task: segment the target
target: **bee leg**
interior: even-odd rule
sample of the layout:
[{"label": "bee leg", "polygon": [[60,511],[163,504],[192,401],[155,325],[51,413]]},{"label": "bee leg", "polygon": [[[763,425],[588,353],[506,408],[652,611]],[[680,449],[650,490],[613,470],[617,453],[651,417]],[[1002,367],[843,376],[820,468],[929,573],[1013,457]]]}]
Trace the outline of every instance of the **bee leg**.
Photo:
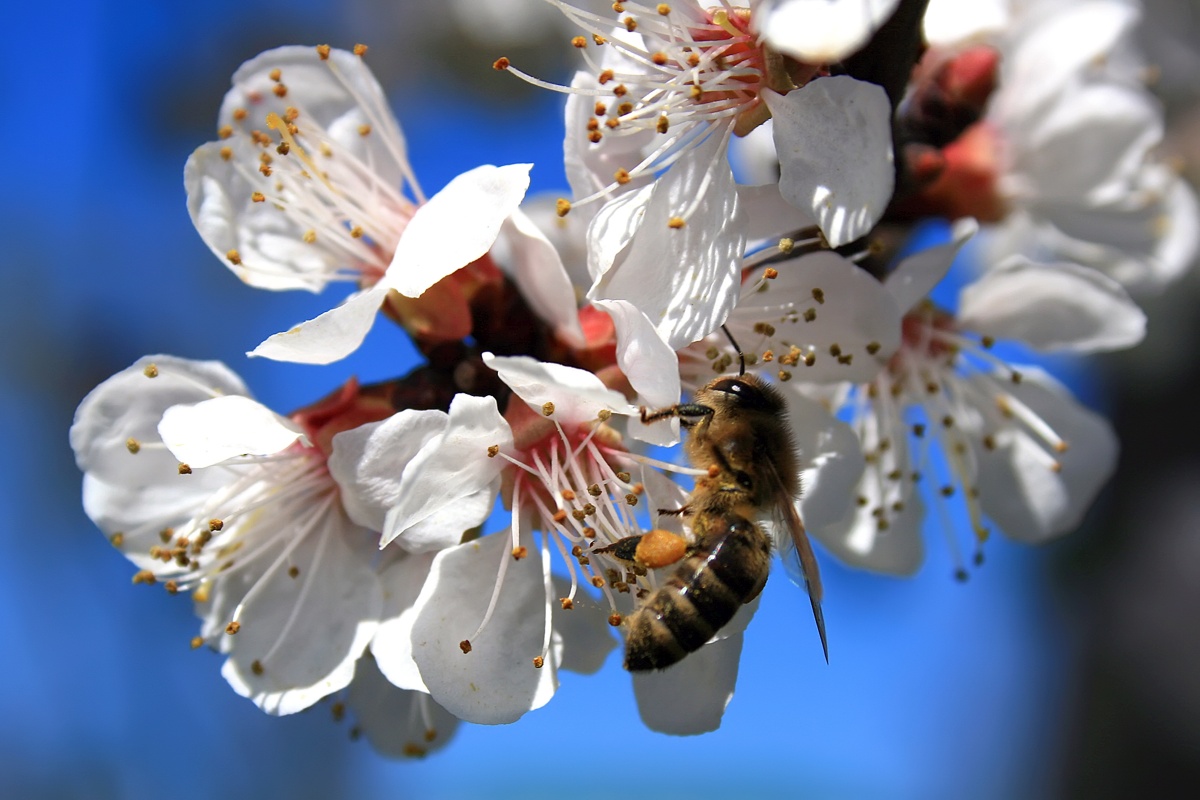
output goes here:
[{"label": "bee leg", "polygon": [[667,418],[678,417],[686,423],[694,423],[697,419],[711,417],[715,411],[710,407],[693,403],[684,404],[678,404],[662,409],[652,410],[645,407],[640,408],[640,417],[643,424],[645,424]]},{"label": "bee leg", "polygon": [[689,547],[687,540],[675,533],[658,529],[653,529],[644,534],[625,537],[592,552],[605,554],[615,559],[647,569],[658,569],[675,563],[685,556]]},{"label": "bee leg", "polygon": [[690,504],[686,504],[677,509],[668,509],[660,508],[656,509],[658,514],[668,516],[686,516],[691,514],[692,510]]}]

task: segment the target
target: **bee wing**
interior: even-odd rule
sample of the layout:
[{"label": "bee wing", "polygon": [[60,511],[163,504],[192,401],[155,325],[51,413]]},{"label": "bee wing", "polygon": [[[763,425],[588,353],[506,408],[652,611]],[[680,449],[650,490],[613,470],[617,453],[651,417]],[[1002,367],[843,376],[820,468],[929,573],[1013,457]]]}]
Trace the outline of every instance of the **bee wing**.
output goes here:
[{"label": "bee wing", "polygon": [[773,465],[768,463],[766,467],[768,479],[771,483],[772,503],[777,521],[776,545],[780,549],[785,565],[794,581],[798,574],[808,592],[816,626],[820,637],[825,658],[828,664],[828,648],[825,624],[821,604],[823,590],[816,558],[793,497],[788,492]]}]

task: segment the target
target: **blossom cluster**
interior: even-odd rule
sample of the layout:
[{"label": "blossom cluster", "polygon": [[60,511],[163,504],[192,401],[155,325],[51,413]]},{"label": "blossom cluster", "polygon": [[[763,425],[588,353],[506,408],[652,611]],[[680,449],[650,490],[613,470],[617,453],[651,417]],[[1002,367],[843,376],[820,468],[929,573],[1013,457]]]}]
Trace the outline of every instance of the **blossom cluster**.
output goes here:
[{"label": "blossom cluster", "polygon": [[[134,581],[190,595],[203,623],[192,644],[221,652],[229,685],[270,714],[293,714],[328,698],[385,754],[420,755],[447,742],[459,722],[510,723],[554,696],[560,669],[596,672],[654,593],[671,590],[688,558],[710,567],[730,530],[766,532],[820,605],[815,564],[799,565],[794,545],[814,536],[819,556],[890,575],[911,575],[922,565],[927,509],[958,507],[970,530],[941,530],[963,578],[993,531],[1034,544],[1075,529],[1116,466],[1117,442],[1108,423],[1037,366],[1009,363],[998,343],[1083,354],[1136,346],[1147,323],[1135,297],[1162,289],[1191,265],[1200,241],[1195,195],[1156,154],[1163,123],[1130,38],[1139,10],[1127,1],[781,0],[613,4],[611,17],[551,0],[576,27],[581,67],[564,86],[527,74],[501,55],[493,67],[566,95],[563,153],[569,197],[527,197],[531,164],[478,165],[427,196],[408,162],[406,139],[365,59],[367,47],[287,46],[261,53],[238,69],[218,114],[217,139],[198,148],[185,165],[187,205],[199,236],[235,276],[258,289],[319,291],[345,281],[354,291],[339,304],[254,346],[250,356],[325,365],[354,352],[381,315],[406,330],[428,362],[405,375],[369,387],[353,381],[287,415],[264,407],[225,364],[158,355],[142,358],[83,399],[71,430],[87,513],[137,569]],[[750,381],[774,387],[785,408],[774,420],[798,463],[800,496],[698,509],[702,492],[738,494],[735,451],[668,462],[652,449],[698,438],[717,410],[686,401],[695,392],[741,393]],[[632,676],[646,724],[673,734],[713,730],[733,692],[742,633],[758,603],[756,587],[737,596],[732,622],[712,626],[676,666]],[[954,304],[930,299],[966,246],[973,269]],[[663,540],[668,554],[644,555],[641,545]]]}]

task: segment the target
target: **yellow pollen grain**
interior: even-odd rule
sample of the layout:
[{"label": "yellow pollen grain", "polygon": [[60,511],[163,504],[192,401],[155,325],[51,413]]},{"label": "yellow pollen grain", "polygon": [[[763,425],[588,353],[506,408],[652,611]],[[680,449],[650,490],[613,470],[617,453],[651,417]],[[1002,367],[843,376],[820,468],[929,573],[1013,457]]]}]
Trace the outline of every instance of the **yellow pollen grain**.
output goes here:
[{"label": "yellow pollen grain", "polygon": [[637,21],[632,17],[627,17],[622,21],[627,31],[632,32],[636,31],[637,27]]},{"label": "yellow pollen grain", "polygon": [[233,153],[231,148],[227,146],[222,146],[219,151],[220,156],[223,160],[227,161],[231,160]]},{"label": "yellow pollen grain", "polygon": [[317,239],[317,235],[314,229],[309,229],[303,234],[302,238],[304,242],[310,244],[314,243]]},{"label": "yellow pollen grain", "polygon": [[654,64],[658,66],[663,66],[668,63],[669,59],[666,53],[661,51],[657,51],[651,55],[651,59]]},{"label": "yellow pollen grain", "polygon": [[816,360],[816,356],[814,352],[809,352],[805,357],[804,361],[806,365],[810,367],[814,365]]},{"label": "yellow pollen grain", "polygon": [[571,203],[567,200],[563,198],[557,198],[555,205],[556,215],[561,218],[566,216],[571,211]]},{"label": "yellow pollen grain", "polygon": [[622,13],[624,10],[624,5],[619,1],[612,4],[612,10],[616,13]]},{"label": "yellow pollen grain", "polygon": [[881,344],[875,341],[872,341],[866,345],[865,350],[871,355],[875,355],[881,348]]},{"label": "yellow pollen grain", "polygon": [[252,202],[260,203],[265,201],[265,196],[261,192],[253,192],[251,196]]},{"label": "yellow pollen grain", "polygon": [[493,62],[493,69],[500,71],[505,71],[510,67],[511,63],[510,59],[502,56]]},{"label": "yellow pollen grain", "polygon": [[279,143],[276,148],[277,153],[281,155],[287,155],[290,149],[290,145],[285,141]]},{"label": "yellow pollen grain", "polygon": [[664,114],[659,117],[656,123],[656,131],[661,134],[665,134],[669,130],[670,122],[667,116]]},{"label": "yellow pollen grain", "polygon": [[269,72],[269,78],[273,81],[278,83],[281,79],[281,71],[278,67]]},{"label": "yellow pollen grain", "polygon": [[211,583],[205,583],[192,592],[192,597],[193,601],[199,603],[207,603],[210,597],[211,587]]},{"label": "yellow pollen grain", "polygon": [[576,36],[571,39],[571,44],[576,48],[583,49],[587,47],[587,41],[584,36],[580,35],[581,36]]},{"label": "yellow pollen grain", "polygon": [[602,102],[597,101],[594,106],[594,112],[595,116],[600,117],[604,116],[607,112],[607,106]]},{"label": "yellow pollen grain", "polygon": [[629,115],[634,109],[634,105],[630,102],[624,102],[619,104],[617,110],[619,116]]},{"label": "yellow pollen grain", "polygon": [[666,3],[659,3],[656,8],[658,14],[662,16],[666,16],[670,14],[672,8]]},{"label": "yellow pollen grain", "polygon": [[764,270],[763,277],[768,280],[773,280],[777,278],[779,274],[777,268],[769,267]]},{"label": "yellow pollen grain", "polygon": [[672,229],[680,229],[686,226],[686,221],[682,217],[674,216],[668,220],[667,226]]},{"label": "yellow pollen grain", "polygon": [[131,582],[136,585],[139,584],[153,585],[157,580],[153,573],[148,570],[142,570],[134,574]]},{"label": "yellow pollen grain", "polygon": [[813,288],[811,293],[814,300],[819,304],[823,304],[825,300],[825,295],[823,291],[819,288]]},{"label": "yellow pollen grain", "polygon": [[192,473],[192,469],[188,464],[184,463],[179,463],[177,469],[178,473],[181,475],[187,475]]},{"label": "yellow pollen grain", "polygon": [[590,142],[594,144],[598,144],[603,138],[603,134],[597,130],[589,133],[587,137]]},{"label": "yellow pollen grain", "polygon": [[532,659],[533,666],[537,669],[541,669],[544,665],[544,656],[538,656]]},{"label": "yellow pollen grain", "polygon": [[574,491],[569,489],[564,489],[560,494],[561,498],[565,501],[570,502],[576,500],[576,495]]},{"label": "yellow pollen grain", "polygon": [[617,128],[620,124],[618,118],[609,118],[604,124],[611,129]]},{"label": "yellow pollen grain", "polygon": [[231,125],[222,125],[218,130],[218,135],[220,139],[227,139],[231,137],[233,132]]},{"label": "yellow pollen grain", "polygon": [[125,445],[128,452],[132,454],[136,454],[140,451],[141,447],[140,443],[135,438],[131,437],[126,439]]},{"label": "yellow pollen grain", "polygon": [[601,35],[592,33],[592,40],[597,46],[601,46],[607,43],[607,39]]},{"label": "yellow pollen grain", "polygon": [[600,409],[597,413],[597,419],[602,422],[606,422],[610,419],[612,415],[612,410],[606,409]]},{"label": "yellow pollen grain", "polygon": [[299,115],[299,110],[294,107],[290,106],[285,109],[285,112],[283,118],[286,122],[291,123],[297,119]]},{"label": "yellow pollen grain", "polygon": [[615,171],[614,178],[617,184],[622,185],[628,184],[632,179],[629,173],[626,169],[622,168]]},{"label": "yellow pollen grain", "polygon": [[498,445],[492,445],[487,448],[487,453],[489,458],[494,458],[499,453],[500,449]]},{"label": "yellow pollen grain", "polygon": [[553,415],[555,410],[554,403],[548,401],[541,406],[541,410],[544,416],[548,417]]},{"label": "yellow pollen grain", "polygon": [[586,124],[585,128],[589,131],[595,131],[599,129],[600,123],[598,119],[594,118],[590,118]]},{"label": "yellow pollen grain", "polygon": [[235,635],[239,632],[241,627],[240,623],[236,621],[232,621],[226,626],[225,631],[229,635]]},{"label": "yellow pollen grain", "polygon": [[605,579],[600,576],[592,576],[591,581],[592,585],[596,588],[601,588],[605,586]]},{"label": "yellow pollen grain", "polygon": [[365,55],[368,50],[368,46],[361,43],[356,43],[353,48],[353,53],[357,56],[361,57]]},{"label": "yellow pollen grain", "polygon": [[350,232],[351,237],[357,239],[362,238],[364,234],[363,228],[360,226],[354,226]]},{"label": "yellow pollen grain", "polygon": [[618,84],[613,90],[613,94],[617,97],[624,97],[628,92],[627,87],[623,84]]},{"label": "yellow pollen grain", "polygon": [[124,544],[124,534],[121,532],[116,532],[110,536],[109,540],[111,545],[116,548],[122,548]]},{"label": "yellow pollen grain", "polygon": [[272,173],[271,167],[265,163],[260,166],[259,171],[266,177],[270,177]]},{"label": "yellow pollen grain", "polygon": [[235,121],[244,121],[248,115],[248,111],[244,108],[237,108],[232,112],[232,116]]},{"label": "yellow pollen grain", "polygon": [[693,52],[687,58],[687,64],[691,67],[695,67],[699,65],[701,60],[698,54]]},{"label": "yellow pollen grain", "polygon": [[620,626],[623,620],[622,615],[616,612],[612,612],[608,618],[608,622],[611,626],[616,627]]},{"label": "yellow pollen grain", "polygon": [[472,651],[472,646],[468,639],[464,639],[459,643],[459,647],[463,654],[468,654]]},{"label": "yellow pollen grain", "polygon": [[703,93],[701,89],[698,85],[691,85],[689,92],[689,97],[694,100],[699,98]]},{"label": "yellow pollen grain", "polygon": [[560,603],[562,610],[573,610],[573,600],[568,597],[560,598]]},{"label": "yellow pollen grain", "polygon": [[364,137],[369,135],[372,130],[371,126],[368,124],[363,124],[358,127],[358,131],[359,135]]},{"label": "yellow pollen grain", "polygon": [[346,707],[344,703],[340,702],[334,702],[330,709],[332,718],[335,722],[339,722],[344,719]]},{"label": "yellow pollen grain", "polygon": [[610,69],[605,69],[598,74],[598,82],[602,85],[606,84],[614,78],[614,72]]},{"label": "yellow pollen grain", "polygon": [[568,515],[566,511],[562,509],[558,509],[552,517],[553,522],[560,524],[566,521]]},{"label": "yellow pollen grain", "polygon": [[523,546],[518,546],[512,550],[511,554],[514,560],[520,561],[528,555],[527,548]]},{"label": "yellow pollen grain", "polygon": [[251,669],[254,675],[259,676],[263,675],[265,670],[260,660],[255,659],[251,665]]},{"label": "yellow pollen grain", "polygon": [[638,497],[635,493],[631,493],[626,495],[624,499],[629,506],[636,506],[638,502]]},{"label": "yellow pollen grain", "polygon": [[322,44],[315,47],[319,58],[323,61],[328,59],[331,52],[331,47],[327,44]]},{"label": "yellow pollen grain", "polygon": [[803,314],[803,319],[807,322],[813,322],[816,318],[816,312],[814,308],[810,308],[805,310]]},{"label": "yellow pollen grain", "polygon": [[272,89],[272,91],[277,97],[282,98],[286,96],[288,91],[287,86],[281,83],[277,83]]},{"label": "yellow pollen grain", "polygon": [[193,636],[190,641],[190,647],[194,650],[200,648],[203,644],[204,639],[200,636]]}]

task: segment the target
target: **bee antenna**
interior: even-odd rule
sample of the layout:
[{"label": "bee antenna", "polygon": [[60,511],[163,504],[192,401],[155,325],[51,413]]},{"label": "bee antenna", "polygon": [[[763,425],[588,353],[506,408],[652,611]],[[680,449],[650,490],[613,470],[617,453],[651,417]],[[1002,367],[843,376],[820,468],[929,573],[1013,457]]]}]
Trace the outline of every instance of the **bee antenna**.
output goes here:
[{"label": "bee antenna", "polygon": [[739,373],[739,377],[744,376],[746,371],[745,358],[743,352],[726,325],[722,324],[721,328],[737,353],[739,361],[739,365],[740,369]]}]

